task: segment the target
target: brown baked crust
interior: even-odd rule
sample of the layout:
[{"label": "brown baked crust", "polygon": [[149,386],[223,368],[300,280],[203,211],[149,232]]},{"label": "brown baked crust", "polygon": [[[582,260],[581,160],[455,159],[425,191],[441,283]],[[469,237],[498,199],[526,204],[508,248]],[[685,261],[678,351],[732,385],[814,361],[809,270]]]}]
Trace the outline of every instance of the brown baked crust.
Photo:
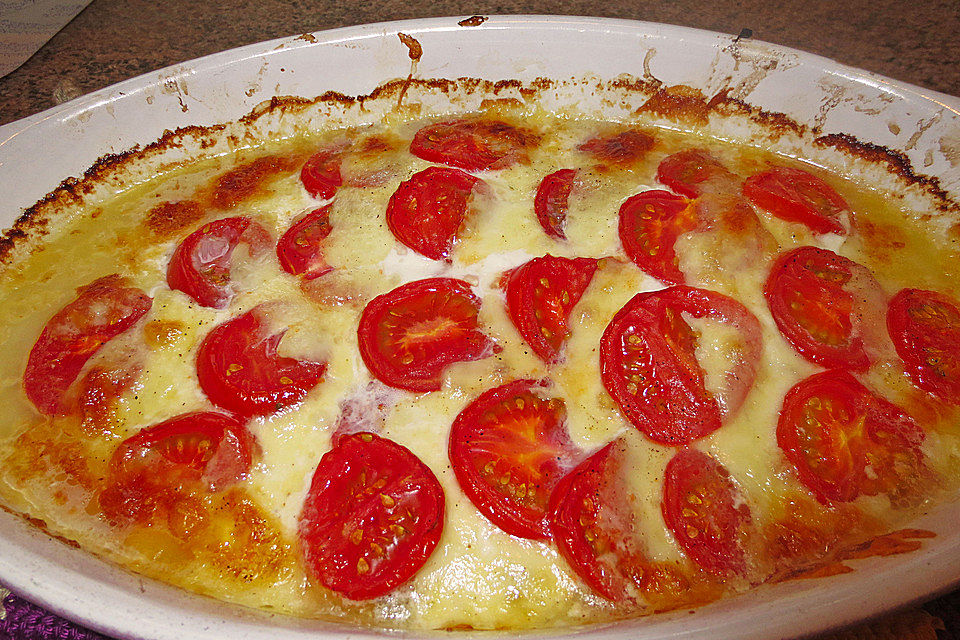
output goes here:
[{"label": "brown baked crust", "polygon": [[[52,191],[26,210],[0,238],[0,264],[9,264],[14,249],[31,238],[41,237],[47,232],[48,222],[58,209],[81,204],[99,183],[116,178],[138,160],[182,147],[189,141],[203,149],[212,147],[228,127],[228,123],[209,126],[188,126],[166,131],[158,140],[142,147],[138,145],[120,153],[104,155],[80,176],[66,178]],[[648,78],[623,77],[612,80],[582,80],[592,91],[616,91],[626,100],[642,103],[635,113],[658,116],[691,126],[703,126],[711,115],[745,117],[775,137],[787,134],[802,136],[818,132],[782,113],[768,111],[731,95],[733,89],[725,88],[708,98],[697,89],[685,86],[664,87],[662,82],[652,77]],[[250,128],[265,118],[280,115],[295,115],[317,106],[344,109],[377,101],[397,102],[396,109],[402,109],[401,98],[413,87],[426,92],[491,96],[496,99],[507,94],[518,94],[526,100],[531,100],[559,85],[560,81],[540,77],[528,83],[509,79],[497,81],[465,77],[454,79],[418,79],[410,77],[383,83],[365,95],[349,96],[332,90],[314,98],[290,96],[276,96],[258,105],[236,123]],[[857,139],[845,132],[818,136],[813,142],[817,147],[832,148],[883,168],[898,179],[904,187],[915,186],[932,199],[941,213],[960,214],[960,206],[943,188],[939,178],[919,173],[901,151]],[[414,44],[408,44],[412,61],[416,53]]]}]

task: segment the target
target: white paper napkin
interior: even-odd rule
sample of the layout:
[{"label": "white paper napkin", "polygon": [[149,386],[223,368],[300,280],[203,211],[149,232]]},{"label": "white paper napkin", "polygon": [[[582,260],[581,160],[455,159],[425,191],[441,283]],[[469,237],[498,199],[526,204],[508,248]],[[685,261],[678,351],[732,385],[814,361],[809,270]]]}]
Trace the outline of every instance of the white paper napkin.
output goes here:
[{"label": "white paper napkin", "polygon": [[4,76],[20,66],[85,7],[92,0],[0,0],[0,77]]}]

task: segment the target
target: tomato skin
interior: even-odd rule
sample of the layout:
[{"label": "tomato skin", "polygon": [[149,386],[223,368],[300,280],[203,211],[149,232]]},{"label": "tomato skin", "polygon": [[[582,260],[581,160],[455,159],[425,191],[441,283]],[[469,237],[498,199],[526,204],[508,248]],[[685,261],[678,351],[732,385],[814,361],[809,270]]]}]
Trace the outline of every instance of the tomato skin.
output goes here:
[{"label": "tomato skin", "polygon": [[[720,428],[723,419],[738,409],[752,385],[762,350],[761,327],[755,316],[740,303],[719,293],[681,285],[670,288],[636,295],[614,317],[601,337],[601,376],[604,386],[628,421],[653,441],[672,446],[683,446]],[[696,360],[692,333],[680,313],[726,322],[734,326],[741,335],[744,349],[741,359],[727,372],[727,398],[718,398],[708,393],[704,385],[704,372]]]},{"label": "tomato skin", "polygon": [[618,230],[620,239],[627,256],[641,269],[666,284],[684,284],[685,278],[679,267],[674,248],[678,236],[697,228],[697,214],[688,199],[663,190],[648,190],[627,199],[620,208]]},{"label": "tomato skin", "polygon": [[695,198],[703,194],[711,184],[722,183],[726,185],[737,178],[717,159],[702,149],[689,149],[671,155],[662,160],[658,167],[657,174],[657,179],[678,193],[689,198]]},{"label": "tomato skin", "polygon": [[270,236],[262,226],[246,217],[230,217],[207,223],[186,237],[175,250],[168,266],[167,282],[171,289],[180,290],[203,306],[221,309],[228,305],[233,296],[230,284],[230,258],[238,243],[244,242],[249,245],[251,255],[258,255],[270,245]]},{"label": "tomato skin", "polygon": [[604,164],[624,166],[642,159],[655,146],[655,139],[648,134],[634,129],[630,129],[614,135],[597,137],[580,144],[577,149],[593,156]]},{"label": "tomato skin", "polygon": [[632,544],[634,525],[631,511],[622,492],[623,480],[621,476],[624,452],[624,442],[618,439],[608,444],[582,462],[559,482],[551,495],[548,508],[552,535],[560,553],[584,582],[597,593],[610,600],[621,601],[628,599],[628,587],[633,581],[630,565],[640,567],[646,561]]},{"label": "tomato skin", "polygon": [[144,429],[122,442],[111,457],[108,486],[99,496],[98,501],[105,517],[114,524],[149,521],[157,510],[173,511],[185,495],[199,487],[204,491],[221,491],[247,477],[255,455],[259,453],[257,443],[241,421],[235,416],[209,411],[200,411],[180,415]]},{"label": "tomato skin", "polygon": [[539,136],[528,130],[497,120],[476,119],[447,121],[428,125],[417,131],[410,145],[411,154],[428,161],[459,168],[465,171],[477,171],[506,168],[518,162],[526,162],[526,149],[539,142]]},{"label": "tomato skin", "polygon": [[497,348],[494,342],[478,329],[478,314],[481,302],[465,281],[449,278],[431,278],[410,282],[373,299],[362,312],[358,328],[360,353],[368,369],[378,380],[392,387],[418,392],[436,391],[440,388],[442,375],[446,368],[457,362],[481,359],[493,353]]},{"label": "tomato skin", "polygon": [[115,452],[111,462],[111,471],[116,477],[129,478],[148,472],[154,480],[173,480],[179,478],[202,482],[213,490],[220,490],[245,478],[249,472],[257,446],[252,436],[238,417],[211,411],[199,411],[180,415],[144,429],[122,442]]},{"label": "tomato skin", "polygon": [[705,570],[716,575],[743,574],[746,568],[741,538],[745,533],[744,528],[750,520],[750,512],[739,489],[725,468],[711,456],[694,449],[685,448],[677,452],[666,467],[661,507],[666,524],[688,557]]},{"label": "tomato skin", "polygon": [[796,468],[799,479],[821,503],[849,502],[861,495],[874,495],[891,492],[906,476],[916,474],[923,465],[920,449],[925,434],[913,419],[897,406],[869,390],[847,371],[834,370],[815,374],[801,381],[786,393],[777,428],[777,443],[789,462]]},{"label": "tomato skin", "polygon": [[[774,263],[764,287],[764,294],[773,317],[781,333],[796,351],[808,360],[826,368],[842,368],[858,371],[866,370],[870,363],[862,328],[865,323],[857,318],[873,311],[870,304],[872,300],[882,297],[882,290],[869,270],[855,262],[824,249],[806,246],[782,254]],[[859,303],[849,289],[856,281],[866,298],[866,304]]]},{"label": "tomato skin", "polygon": [[307,160],[301,170],[300,176],[303,186],[312,197],[320,199],[331,199],[342,184],[339,153],[334,149],[321,149]]},{"label": "tomato skin", "polygon": [[539,186],[534,201],[534,210],[540,225],[549,236],[562,240],[566,239],[564,229],[569,197],[571,193],[576,175],[576,169],[561,169],[544,177]]},{"label": "tomato skin", "polygon": [[434,260],[448,260],[450,251],[465,217],[473,191],[482,181],[460,170],[442,167],[430,167],[415,174],[408,180],[401,183],[388,202],[386,217],[389,228],[398,241],[424,256]]},{"label": "tomato skin", "polygon": [[306,280],[311,280],[327,273],[333,269],[325,260],[322,251],[321,243],[330,233],[329,213],[331,204],[313,210],[296,221],[283,235],[278,242],[276,250],[279,262],[284,271],[293,275],[300,275]]},{"label": "tomato skin", "polygon": [[849,216],[849,207],[845,200],[828,184],[813,174],[799,169],[782,166],[776,166],[749,177],[742,186],[743,194],[757,206],[784,220],[803,224],[816,234],[834,233],[844,236],[847,232],[841,220]]},{"label": "tomato skin", "polygon": [[531,380],[517,380],[487,391],[470,403],[454,420],[448,443],[448,455],[461,488],[481,513],[507,533],[520,537],[543,540],[550,539],[550,530],[546,510],[549,496],[578,453],[565,428],[565,408],[561,400],[545,399],[535,392],[538,382]]},{"label": "tomato skin", "polygon": [[582,296],[597,269],[597,259],[556,257],[548,255],[531,260],[510,272],[506,285],[507,310],[513,323],[520,334],[538,356],[547,363],[554,362],[559,358],[561,348],[569,335],[568,322],[570,313]]},{"label": "tomato skin", "polygon": [[77,289],[77,297],[54,315],[46,324],[29,354],[23,377],[23,385],[26,395],[40,412],[47,415],[63,414],[69,411],[65,398],[68,389],[73,383],[88,360],[107,342],[127,330],[149,311],[153,300],[141,290],[127,285],[125,278],[115,274],[100,278],[85,286]]},{"label": "tomato skin", "polygon": [[214,328],[203,340],[197,352],[197,375],[201,388],[210,400],[218,406],[246,417],[268,415],[301,401],[307,393],[322,381],[327,364],[277,355],[277,348],[285,331],[270,334],[261,308],[257,307]]},{"label": "tomato skin", "polygon": [[937,292],[917,289],[903,289],[891,299],[887,312],[887,328],[897,353],[903,362],[906,371],[917,387],[933,394],[942,400],[955,404],[960,404],[960,307],[956,300]]},{"label": "tomato skin", "polygon": [[324,586],[354,600],[365,600],[388,593],[414,576],[435,550],[444,526],[445,499],[442,487],[430,469],[406,448],[387,439],[368,433],[345,435],[319,462],[299,518],[299,538],[302,553],[311,572]]}]

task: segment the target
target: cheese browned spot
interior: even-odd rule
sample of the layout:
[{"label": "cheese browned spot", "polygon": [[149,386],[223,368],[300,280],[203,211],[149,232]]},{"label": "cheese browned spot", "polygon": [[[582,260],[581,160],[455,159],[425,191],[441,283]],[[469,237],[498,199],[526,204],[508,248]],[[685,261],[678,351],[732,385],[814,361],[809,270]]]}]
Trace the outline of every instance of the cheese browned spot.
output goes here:
[{"label": "cheese browned spot", "polygon": [[272,179],[283,173],[288,172],[298,165],[299,158],[294,157],[266,156],[246,163],[228,171],[215,180],[211,198],[211,202],[216,206],[223,209],[233,208],[256,194],[262,194],[265,186]]},{"label": "cheese browned spot", "polygon": [[163,202],[153,207],[146,216],[145,224],[157,237],[170,237],[200,221],[205,212],[199,203],[191,200],[173,202]]}]

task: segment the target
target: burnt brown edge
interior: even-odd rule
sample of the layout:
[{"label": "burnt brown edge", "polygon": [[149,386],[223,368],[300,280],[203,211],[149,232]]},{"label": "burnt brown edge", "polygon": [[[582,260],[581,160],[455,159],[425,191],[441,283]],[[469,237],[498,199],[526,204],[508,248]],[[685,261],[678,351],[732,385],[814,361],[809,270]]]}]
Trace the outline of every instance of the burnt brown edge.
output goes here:
[{"label": "burnt brown edge", "polygon": [[[80,177],[67,177],[56,188],[27,209],[0,238],[0,265],[9,264],[17,244],[46,234],[48,219],[45,215],[65,206],[80,204],[98,183],[116,175],[128,164],[139,158],[182,146],[187,137],[197,140],[202,149],[216,144],[214,134],[225,129],[227,124],[204,126],[193,125],[165,131],[159,139],[143,147],[136,145],[126,151],[102,156]],[[298,113],[318,104],[364,107],[365,102],[394,98],[411,86],[443,92],[464,91],[469,94],[480,91],[496,96],[507,90],[514,90],[527,99],[558,84],[555,80],[539,78],[527,83],[517,80],[492,81],[469,77],[454,79],[407,79],[387,81],[366,95],[352,96],[330,91],[314,98],[276,96],[257,106],[236,122],[242,125],[251,125],[264,115]],[[951,199],[936,177],[917,173],[904,153],[879,145],[864,142],[848,134],[836,133],[815,137],[813,145],[834,148],[841,152],[884,167],[909,186],[915,185],[932,198],[941,212],[960,213],[960,204]],[[656,109],[657,115],[697,125],[697,118],[689,115],[689,110],[743,116],[776,135],[792,133],[800,137],[815,131],[782,113],[767,111],[729,95],[728,88],[708,99],[696,90],[683,92],[682,107],[672,114]],[[644,95],[645,103],[635,111],[640,114],[648,102],[663,98],[675,88],[666,87],[657,79],[621,78],[598,84],[603,88]]]},{"label": "burnt brown edge", "polygon": [[873,163],[883,165],[891,172],[899,176],[909,184],[916,184],[937,200],[940,210],[946,212],[960,212],[960,205],[951,199],[947,193],[942,187],[940,181],[937,177],[916,173],[906,155],[901,152],[893,150],[883,146],[864,142],[848,134],[840,133],[822,135],[814,140],[815,145],[823,147],[833,147],[843,152]]}]

